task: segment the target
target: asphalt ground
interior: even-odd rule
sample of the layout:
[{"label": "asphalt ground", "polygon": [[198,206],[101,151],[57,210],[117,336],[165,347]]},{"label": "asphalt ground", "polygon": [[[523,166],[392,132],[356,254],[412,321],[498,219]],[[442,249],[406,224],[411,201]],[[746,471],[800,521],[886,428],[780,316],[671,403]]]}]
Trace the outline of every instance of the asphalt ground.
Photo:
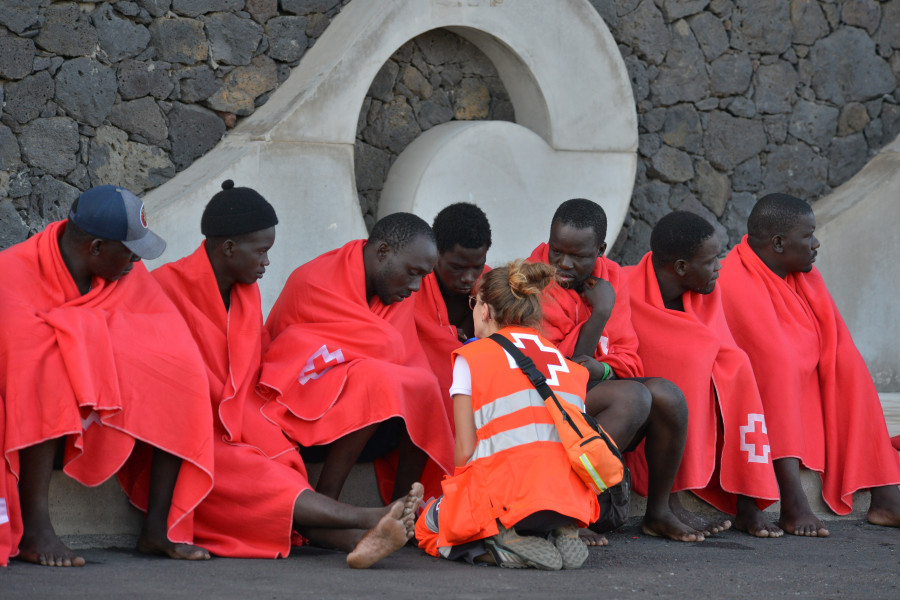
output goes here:
[{"label": "asphalt ground", "polygon": [[831,537],[823,539],[805,538],[756,539],[736,531],[727,531],[699,543],[685,544],[642,535],[636,518],[625,527],[608,535],[610,546],[593,549],[581,570],[552,572],[502,569],[490,566],[474,566],[434,558],[409,545],[364,572],[347,568],[343,553],[305,547],[295,549],[289,558],[278,560],[223,559],[192,563],[136,554],[130,547],[131,539],[68,538],[69,544],[95,546],[81,551],[88,565],[75,569],[50,568],[14,561],[0,572],[0,600],[64,598],[68,599],[143,598],[189,599],[208,598],[249,598],[263,600],[289,598],[516,598],[592,598],[605,600],[662,597],[676,599],[719,598],[781,598],[900,599],[900,530],[873,526],[860,521],[828,521]]}]

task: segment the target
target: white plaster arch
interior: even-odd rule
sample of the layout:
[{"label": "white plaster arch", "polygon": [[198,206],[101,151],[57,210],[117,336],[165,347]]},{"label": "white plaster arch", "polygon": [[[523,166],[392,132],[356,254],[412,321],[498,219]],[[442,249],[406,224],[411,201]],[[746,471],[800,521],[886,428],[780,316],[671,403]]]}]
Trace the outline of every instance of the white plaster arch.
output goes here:
[{"label": "white plaster arch", "polygon": [[[493,61],[514,105],[518,125],[536,133],[551,151],[593,154],[597,166],[610,156],[631,163],[622,167],[621,180],[627,182],[628,193],[610,201],[627,209],[636,162],[637,121],[627,73],[612,36],[588,0],[549,2],[545,0],[353,0],[338,15],[268,102],[229,133],[216,147],[177,176],[144,197],[153,226],[170,244],[161,261],[174,260],[189,253],[200,243],[199,220],[204,206],[225,178],[257,189],[274,205],[279,216],[278,240],[270,255],[273,262],[261,284],[264,308],[270,307],[290,272],[298,265],[349,240],[367,236],[356,195],[353,156],[358,115],[369,86],[384,62],[408,40],[431,29],[448,28],[474,43]],[[610,236],[614,238],[621,223],[610,219]]]}]

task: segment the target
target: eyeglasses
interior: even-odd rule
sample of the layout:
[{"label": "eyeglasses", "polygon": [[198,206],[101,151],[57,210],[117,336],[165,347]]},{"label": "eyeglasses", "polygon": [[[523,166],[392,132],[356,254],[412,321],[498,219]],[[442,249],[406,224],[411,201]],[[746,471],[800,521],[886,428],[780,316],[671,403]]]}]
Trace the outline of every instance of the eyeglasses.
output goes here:
[{"label": "eyeglasses", "polygon": [[471,310],[474,310],[478,302],[478,300],[477,296],[468,295],[468,300],[469,306]]}]

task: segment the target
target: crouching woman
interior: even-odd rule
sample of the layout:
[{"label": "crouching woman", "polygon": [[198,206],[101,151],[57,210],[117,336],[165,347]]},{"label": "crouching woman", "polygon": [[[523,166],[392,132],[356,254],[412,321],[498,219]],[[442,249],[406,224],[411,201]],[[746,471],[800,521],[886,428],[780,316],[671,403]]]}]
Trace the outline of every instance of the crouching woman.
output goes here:
[{"label": "crouching woman", "polygon": [[510,355],[488,335],[498,333],[510,340],[541,369],[556,397],[583,410],[588,371],[566,358],[535,330],[542,320],[540,302],[542,290],[553,281],[554,269],[545,264],[516,261],[485,274],[477,284],[471,300],[477,340],[453,351],[453,382],[450,391],[453,400],[456,434],[456,469],[453,476],[443,480],[443,496],[428,505],[415,525],[418,543],[427,553],[450,559],[492,563],[509,568],[536,568],[548,570],[580,567],[588,556],[588,548],[578,537],[578,528],[596,520],[600,514],[596,496],[574,472],[541,396]]}]

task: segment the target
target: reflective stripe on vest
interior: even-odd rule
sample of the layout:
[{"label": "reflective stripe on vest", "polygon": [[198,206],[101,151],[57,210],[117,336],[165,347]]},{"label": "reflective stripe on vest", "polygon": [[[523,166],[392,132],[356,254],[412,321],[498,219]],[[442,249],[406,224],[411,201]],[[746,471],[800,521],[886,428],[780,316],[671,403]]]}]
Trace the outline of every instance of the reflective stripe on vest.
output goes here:
[{"label": "reflective stripe on vest", "polygon": [[[508,415],[525,408],[531,407],[546,406],[544,401],[536,389],[527,389],[495,400],[484,405],[474,412],[474,417],[476,429],[480,429],[492,420]],[[584,405],[580,397],[574,394],[554,390],[554,394],[561,400],[565,400],[583,411]]]},{"label": "reflective stripe on vest", "polygon": [[552,442],[561,443],[555,425],[535,423],[500,432],[486,439],[479,440],[473,454],[468,463],[515,447],[529,444],[533,442]]}]

